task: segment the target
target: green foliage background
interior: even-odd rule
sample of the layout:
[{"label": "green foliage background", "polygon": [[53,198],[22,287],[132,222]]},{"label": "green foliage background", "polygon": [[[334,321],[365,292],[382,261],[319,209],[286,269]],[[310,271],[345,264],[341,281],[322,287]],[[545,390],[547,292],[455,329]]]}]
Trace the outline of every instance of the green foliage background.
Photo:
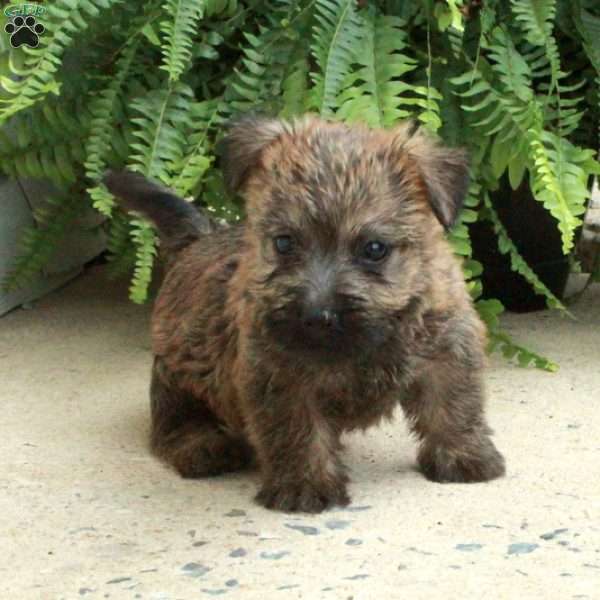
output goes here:
[{"label": "green foliage background", "polygon": [[[489,196],[505,173],[515,189],[526,176],[536,198],[556,218],[565,254],[570,252],[588,199],[590,175],[599,172],[596,154],[600,108],[600,8],[596,0],[402,0],[376,1],[338,0],[128,0],[54,0],[43,4],[45,32],[37,49],[10,48],[4,35],[0,57],[0,171],[12,176],[49,178],[60,192],[48,202],[38,227],[24,232],[20,256],[4,283],[8,288],[23,284],[44,265],[61,235],[90,203],[107,217],[108,243],[113,273],[133,272],[130,293],[136,303],[146,299],[156,253],[156,236],[148,222],[119,213],[109,193],[97,182],[108,166],[126,166],[165,183],[185,197],[192,196],[221,218],[240,219],[242,209],[235,199],[227,198],[213,152],[224,123],[238,113],[251,110],[290,117],[309,111],[350,122],[363,121],[374,127],[391,127],[404,118],[413,117],[451,144],[468,146],[472,159],[472,183],[461,219],[449,236],[457,254],[464,258],[465,276],[474,299],[481,295],[481,265],[472,260],[468,224],[483,218],[492,222],[501,253],[509,254],[513,266],[553,308],[565,309],[522,259],[492,207]],[[477,305],[490,330],[492,345],[522,363],[553,369],[554,364],[517,345],[497,329],[500,302],[478,300]]]}]

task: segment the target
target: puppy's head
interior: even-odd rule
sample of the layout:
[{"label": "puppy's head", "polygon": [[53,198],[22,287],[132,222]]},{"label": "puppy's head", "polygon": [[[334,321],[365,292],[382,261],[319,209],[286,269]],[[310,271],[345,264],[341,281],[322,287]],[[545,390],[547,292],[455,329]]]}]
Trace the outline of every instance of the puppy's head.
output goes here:
[{"label": "puppy's head", "polygon": [[256,327],[277,347],[286,352],[308,352],[319,359],[357,357],[379,352],[397,334],[399,323],[427,290],[431,275],[431,265],[439,248],[444,229],[451,227],[461,207],[468,183],[467,159],[463,151],[444,148],[409,123],[387,132],[308,118],[291,123],[270,119],[248,118],[233,126],[225,140],[224,173],[229,186],[243,195],[246,202],[248,237],[254,255],[252,291],[258,307]]}]

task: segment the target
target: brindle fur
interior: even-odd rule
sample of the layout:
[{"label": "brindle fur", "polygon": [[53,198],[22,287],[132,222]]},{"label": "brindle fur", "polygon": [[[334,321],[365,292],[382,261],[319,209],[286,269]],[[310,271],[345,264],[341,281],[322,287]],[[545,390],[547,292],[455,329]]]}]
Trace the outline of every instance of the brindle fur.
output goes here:
[{"label": "brindle fur", "polygon": [[[460,267],[443,235],[458,213],[467,187],[467,160],[462,150],[444,148],[409,124],[390,131],[328,123],[311,116],[293,123],[249,117],[233,126],[223,142],[223,171],[231,189],[243,193],[248,217],[243,224],[220,228],[193,213],[184,201],[130,173],[109,174],[106,185],[125,199],[125,205],[154,219],[170,258],[152,318],[154,365],[151,390],[153,450],[186,477],[201,477],[236,470],[256,459],[263,477],[257,500],[266,507],[288,511],[318,512],[329,506],[348,504],[346,469],[341,460],[341,433],[375,425],[401,405],[420,444],[418,462],[427,479],[444,482],[477,482],[503,475],[505,462],[493,444],[483,411],[484,328],[471,303]],[[337,312],[341,325],[316,336],[302,316],[308,308],[326,306]],[[368,240],[384,240],[393,249],[382,263],[364,264],[357,254]],[[274,251],[273,237],[292,234],[298,245],[292,255],[283,257]]]}]

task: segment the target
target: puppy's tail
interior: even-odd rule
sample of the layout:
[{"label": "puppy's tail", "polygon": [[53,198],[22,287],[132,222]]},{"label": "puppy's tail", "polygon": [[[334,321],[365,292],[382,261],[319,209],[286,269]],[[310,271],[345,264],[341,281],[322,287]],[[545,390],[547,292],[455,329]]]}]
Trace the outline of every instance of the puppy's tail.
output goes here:
[{"label": "puppy's tail", "polygon": [[109,171],[103,176],[103,182],[109,191],[117,198],[118,202],[125,210],[137,212],[147,218],[156,226],[163,246],[169,251],[176,251],[188,245],[203,235],[214,230],[210,219],[172,191],[138,173],[124,170],[119,172]]}]

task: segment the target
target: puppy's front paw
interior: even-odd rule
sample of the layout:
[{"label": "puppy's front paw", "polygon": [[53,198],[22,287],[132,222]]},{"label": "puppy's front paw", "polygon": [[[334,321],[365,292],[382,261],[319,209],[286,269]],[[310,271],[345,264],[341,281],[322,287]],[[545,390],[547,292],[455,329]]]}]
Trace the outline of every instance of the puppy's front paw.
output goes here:
[{"label": "puppy's front paw", "polygon": [[265,484],[256,497],[256,501],[264,507],[285,512],[297,512],[318,513],[334,505],[346,506],[350,501],[344,483],[320,487],[316,484],[301,482],[302,483]]},{"label": "puppy's front paw", "polygon": [[454,449],[441,446],[424,446],[419,455],[419,462],[422,472],[428,479],[438,482],[472,483],[491,480],[503,476],[505,472],[505,460],[488,437],[475,448],[461,449]]}]

